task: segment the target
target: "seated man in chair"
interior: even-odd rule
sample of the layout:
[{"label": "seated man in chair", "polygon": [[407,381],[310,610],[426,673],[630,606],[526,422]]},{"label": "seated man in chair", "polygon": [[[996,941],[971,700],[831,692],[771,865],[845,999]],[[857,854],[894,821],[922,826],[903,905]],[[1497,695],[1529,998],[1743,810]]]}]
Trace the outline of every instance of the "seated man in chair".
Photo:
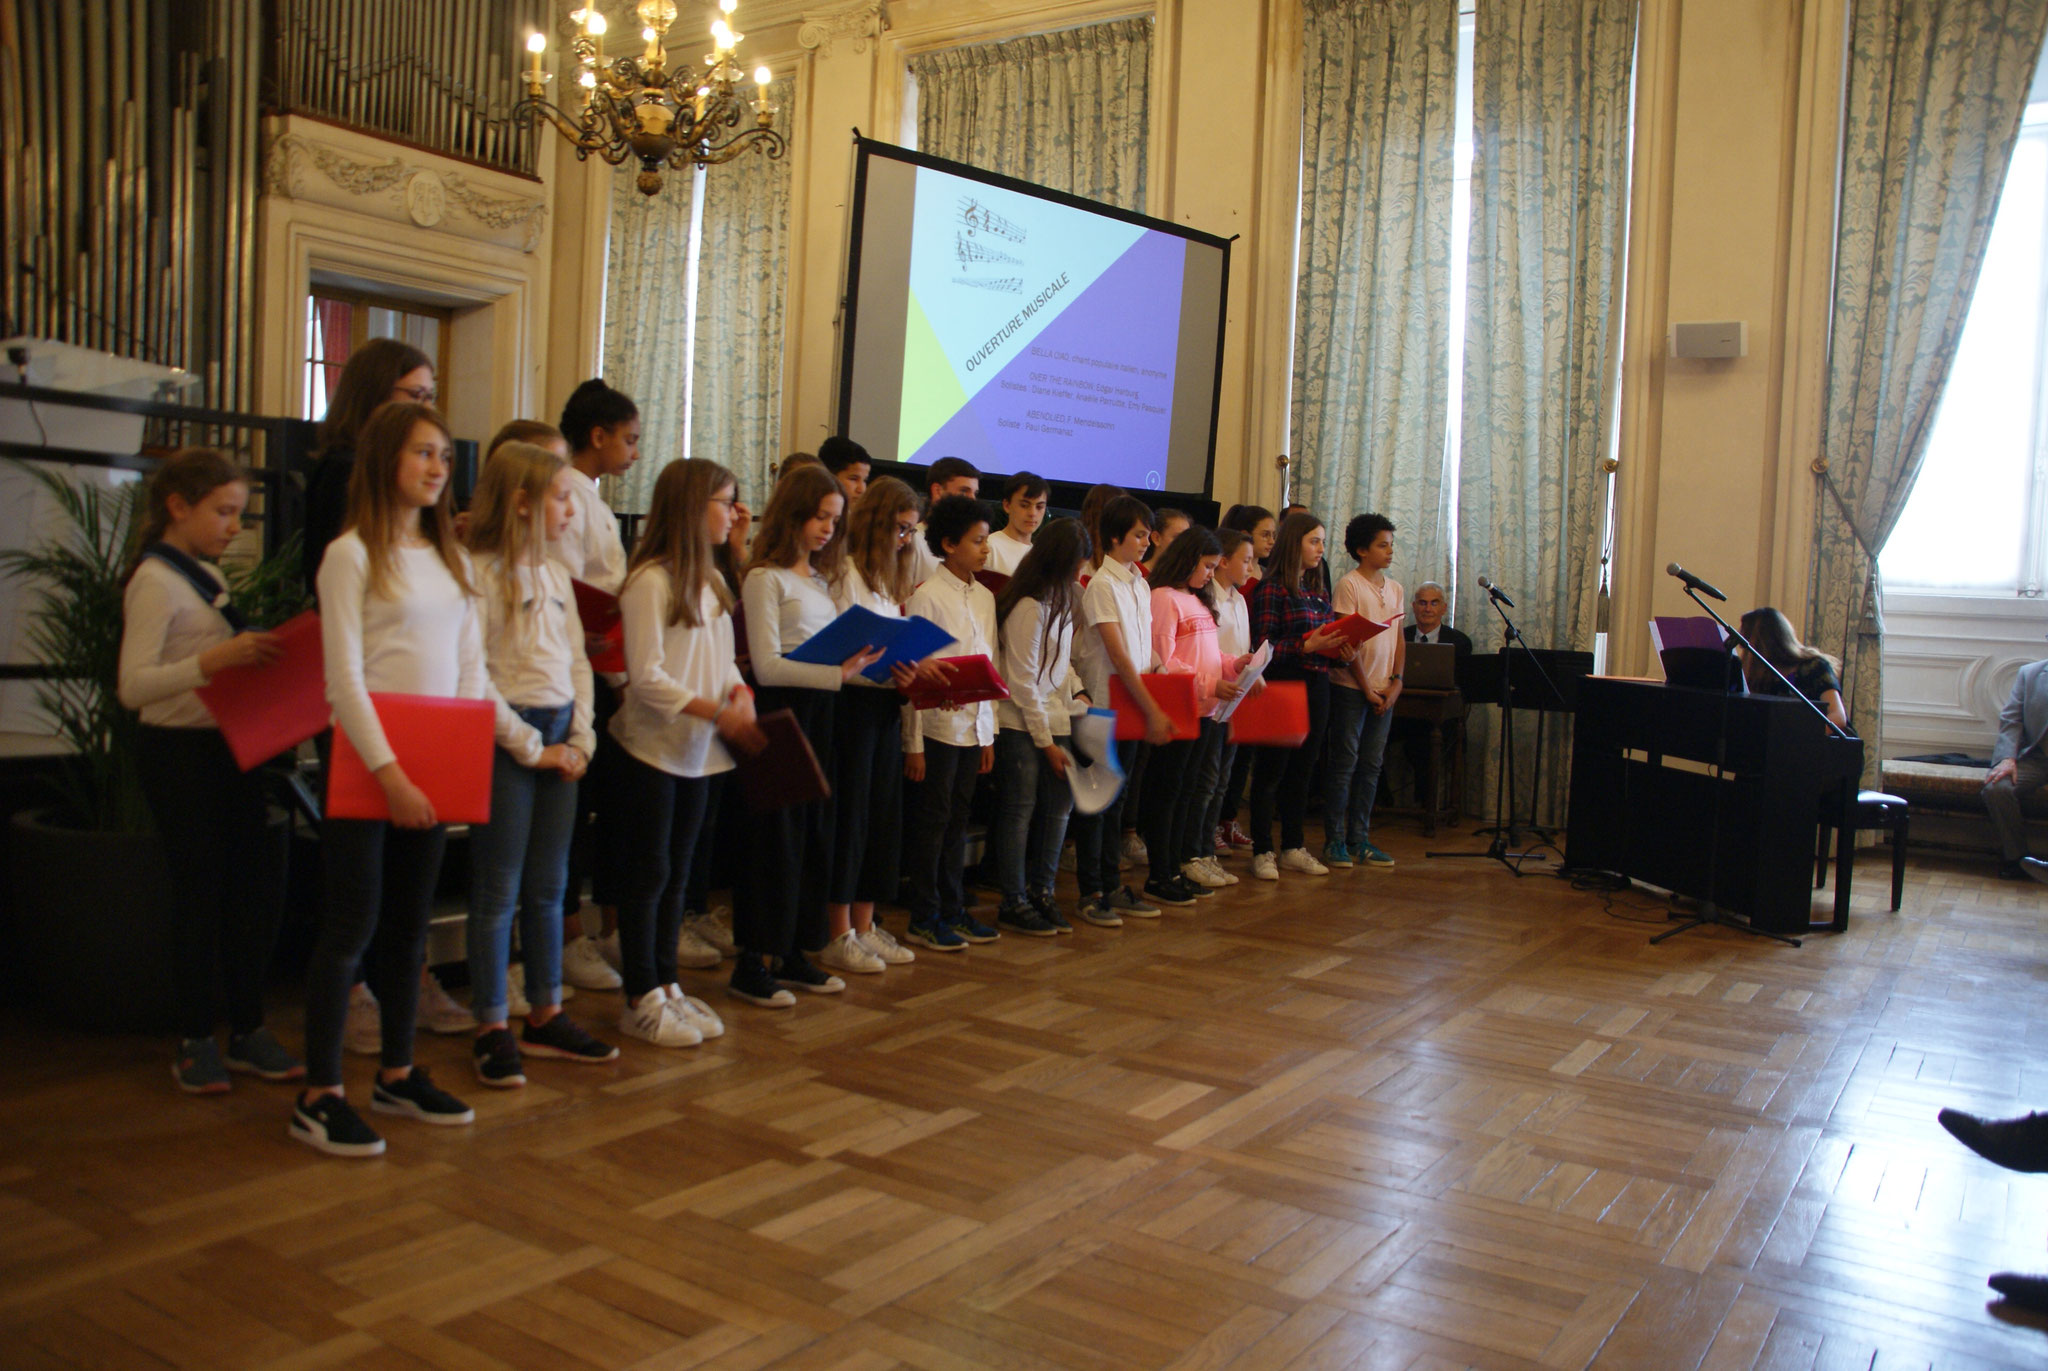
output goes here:
[{"label": "seated man in chair", "polygon": [[[1441,585],[1430,580],[1417,587],[1409,603],[1410,620],[1400,630],[1408,643],[1446,643],[1454,648],[1461,682],[1464,667],[1474,648],[1468,636],[1444,622],[1447,611],[1447,594]],[[1426,810],[1438,805],[1438,797],[1431,792],[1429,756],[1430,735],[1427,723],[1418,719],[1396,718],[1390,726],[1389,747],[1398,747],[1406,757],[1414,779],[1418,802]],[[1446,766],[1455,742],[1447,731],[1443,741]],[[1381,787],[1382,800],[1388,795],[1386,773],[1383,769]]]},{"label": "seated man in chair", "polygon": [[2000,874],[2011,878],[2022,873],[2048,885],[2048,863],[2029,856],[2020,798],[2048,783],[2048,659],[2021,666],[2009,699],[2001,712],[1991,767],[1983,793],[1985,805],[1999,838],[2002,862]]}]

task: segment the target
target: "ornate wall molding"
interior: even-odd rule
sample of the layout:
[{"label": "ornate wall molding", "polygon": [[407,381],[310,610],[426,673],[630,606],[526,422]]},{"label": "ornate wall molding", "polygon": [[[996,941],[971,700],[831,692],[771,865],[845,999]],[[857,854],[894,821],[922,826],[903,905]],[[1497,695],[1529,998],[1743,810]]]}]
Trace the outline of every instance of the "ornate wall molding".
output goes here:
[{"label": "ornate wall molding", "polygon": [[797,36],[798,45],[823,57],[830,57],[835,38],[851,38],[854,53],[866,53],[869,42],[877,39],[891,27],[886,0],[841,0],[843,2],[804,12]]},{"label": "ornate wall molding", "polygon": [[266,195],[328,203],[465,237],[489,239],[531,254],[539,247],[546,221],[546,201],[539,196],[505,195],[486,189],[466,172],[439,169],[399,156],[380,161],[357,150],[285,130],[269,138],[262,182]]}]

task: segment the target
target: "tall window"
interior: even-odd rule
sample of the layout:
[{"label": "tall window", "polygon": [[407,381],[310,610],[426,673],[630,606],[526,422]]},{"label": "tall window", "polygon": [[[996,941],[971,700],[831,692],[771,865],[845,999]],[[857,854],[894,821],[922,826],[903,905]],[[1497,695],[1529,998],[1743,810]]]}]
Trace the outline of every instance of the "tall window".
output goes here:
[{"label": "tall window", "polygon": [[2048,177],[2048,102],[2028,105],[1989,240],[1982,270],[1934,423],[1922,469],[1894,532],[1879,556],[1887,587],[2040,597],[2048,586],[2048,379]]},{"label": "tall window", "polygon": [[[437,373],[442,373],[450,311],[422,304],[319,286],[307,298],[306,372],[301,418],[316,421],[323,418],[349,354],[371,338],[396,338],[417,347],[431,359]],[[443,375],[439,381],[443,409],[446,405],[446,379]]]}]

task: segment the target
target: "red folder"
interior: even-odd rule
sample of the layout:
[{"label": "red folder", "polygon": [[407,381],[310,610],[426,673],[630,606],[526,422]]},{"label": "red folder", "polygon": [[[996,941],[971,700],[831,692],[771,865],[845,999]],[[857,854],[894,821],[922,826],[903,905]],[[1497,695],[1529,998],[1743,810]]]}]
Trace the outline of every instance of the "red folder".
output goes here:
[{"label": "red folder", "polygon": [[994,594],[999,596],[1010,581],[1011,576],[998,572],[985,569],[976,573],[975,579]]},{"label": "red folder", "polygon": [[768,813],[828,798],[832,790],[813,749],[791,709],[783,709],[759,716],[757,723],[766,740],[766,747],[751,755],[736,747],[732,749],[743,799],[751,813]]},{"label": "red folder", "polygon": [[[441,823],[487,823],[490,818],[495,720],[495,710],[490,701],[375,692],[370,696],[387,740],[407,778],[428,796]],[[327,815],[332,818],[388,820],[391,814],[382,787],[372,776],[342,727],[336,727],[328,780]]]},{"label": "red folder", "polygon": [[585,635],[603,637],[605,648],[589,653],[592,670],[599,674],[622,674],[627,670],[623,647],[623,628],[618,596],[572,577],[572,583],[579,616]]},{"label": "red folder", "polygon": [[1264,689],[1244,697],[1228,722],[1230,742],[1235,744],[1299,747],[1309,734],[1309,719],[1305,684],[1299,681],[1267,681]]},{"label": "red folder", "polygon": [[[1397,613],[1384,623],[1372,621],[1357,613],[1352,613],[1335,620],[1326,627],[1337,632],[1352,645],[1360,645],[1389,630],[1403,617]],[[1337,650],[1333,648],[1326,648],[1322,655],[1337,656]]]},{"label": "red folder", "polygon": [[909,703],[918,710],[950,708],[976,703],[1010,698],[1007,687],[986,655],[950,657],[939,659],[954,668],[943,684],[934,685],[921,680],[914,683],[906,693]]},{"label": "red folder", "polygon": [[[1189,740],[1199,737],[1199,718],[1196,701],[1196,677],[1185,673],[1149,673],[1140,675],[1144,685],[1168,716],[1172,726],[1172,739]],[[1146,735],[1144,714],[1118,676],[1112,675],[1110,681],[1110,705],[1116,715],[1115,738],[1120,741],[1143,739]]]},{"label": "red folder", "polygon": [[245,772],[316,735],[328,726],[330,714],[325,695],[323,654],[318,614],[307,610],[274,630],[283,645],[283,656],[266,666],[230,667],[195,692],[214,717],[240,768]]}]

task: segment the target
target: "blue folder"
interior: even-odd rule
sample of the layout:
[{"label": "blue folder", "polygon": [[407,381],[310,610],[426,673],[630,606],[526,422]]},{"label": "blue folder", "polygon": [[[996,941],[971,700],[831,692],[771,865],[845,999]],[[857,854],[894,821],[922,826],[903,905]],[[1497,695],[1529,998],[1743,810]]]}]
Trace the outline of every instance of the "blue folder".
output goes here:
[{"label": "blue folder", "polygon": [[876,682],[888,682],[891,668],[898,663],[917,663],[953,642],[953,634],[922,616],[886,617],[858,605],[849,608],[786,656],[790,661],[837,666],[870,646],[884,648],[884,656],[861,673]]}]

